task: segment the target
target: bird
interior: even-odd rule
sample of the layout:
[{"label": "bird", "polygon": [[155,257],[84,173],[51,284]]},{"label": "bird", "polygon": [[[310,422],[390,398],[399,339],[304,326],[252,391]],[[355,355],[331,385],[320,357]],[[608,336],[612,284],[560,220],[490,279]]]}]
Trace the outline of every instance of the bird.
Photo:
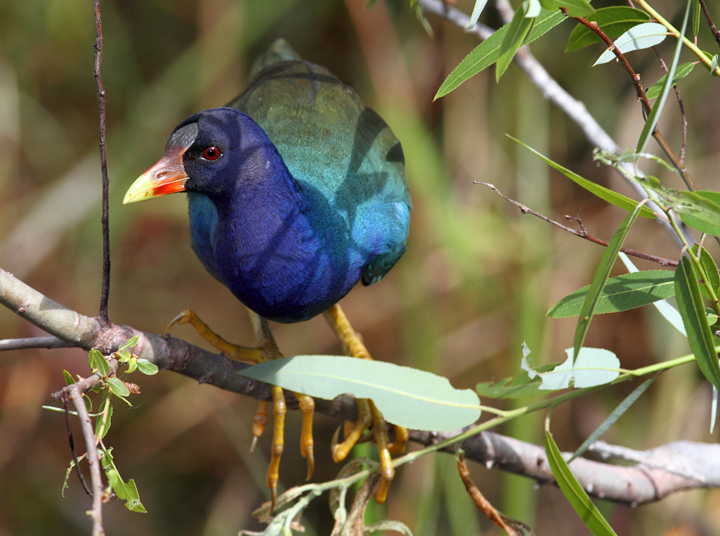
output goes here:
[{"label": "bird", "polygon": [[[179,123],[172,132],[162,158],[130,186],[122,202],[126,204],[180,192],[187,192],[192,247],[205,269],[246,306],[256,337],[256,346],[238,346],[217,335],[190,309],[172,319],[165,333],[175,324],[190,323],[205,339],[231,358],[254,363],[282,357],[267,322],[296,323],[323,314],[350,356],[372,359],[338,303],[360,282],[365,286],[379,282],[407,250],[411,204],[402,146],[384,120],[361,100],[357,93],[325,68],[302,59],[284,39],[278,39],[254,63],[246,90],[224,107],[202,110]],[[345,441],[332,444],[333,459],[340,462],[367,429],[372,428],[380,452],[381,480],[374,499],[384,503],[394,473],[390,455],[403,451],[408,431],[396,426],[396,441],[389,445],[387,424],[370,400],[357,399],[358,421],[345,424]],[[271,510],[275,507],[280,458],[283,450],[285,402],[283,390],[273,385],[273,445],[266,484],[272,493]],[[313,399],[295,392],[302,412],[301,452],[308,462],[308,480],[314,468],[312,429]],[[268,402],[261,402],[253,424],[254,445],[266,425]]]}]

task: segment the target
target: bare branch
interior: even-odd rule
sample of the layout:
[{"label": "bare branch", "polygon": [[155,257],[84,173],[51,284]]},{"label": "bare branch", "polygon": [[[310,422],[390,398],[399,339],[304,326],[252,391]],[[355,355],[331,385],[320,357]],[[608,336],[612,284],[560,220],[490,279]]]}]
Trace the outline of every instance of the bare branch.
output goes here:
[{"label": "bare branch", "polygon": [[[88,350],[93,347],[107,355],[115,351],[133,335],[139,335],[139,341],[133,351],[138,355],[155,363],[159,368],[181,374],[222,389],[258,399],[270,399],[270,386],[235,374],[249,365],[211,353],[179,339],[141,332],[126,326],[101,326],[98,321],[62,307],[0,269],[0,303],[71,345]],[[720,445],[680,442],[648,451],[642,463],[632,467],[619,467],[583,459],[573,460],[572,467],[579,480],[591,495],[615,501],[638,504],[658,500],[676,491],[684,489],[720,486]],[[487,466],[527,476],[541,483],[552,483],[553,479],[542,448],[493,433],[485,432],[466,440],[461,445],[468,457]],[[342,420],[355,420],[356,414],[354,398],[350,395],[343,395],[331,401],[316,400],[316,412]],[[452,437],[460,432],[438,432],[410,431],[410,439],[428,446]],[[100,380],[96,374],[73,386],[79,394]],[[298,409],[297,402],[292,394],[287,394],[288,408]],[[704,481],[689,475],[703,475]]]},{"label": "bare branch", "polygon": [[712,20],[706,5],[705,0],[698,0],[703,10],[704,15],[707,21],[714,38],[719,46],[720,44],[720,33]]},{"label": "bare branch", "polygon": [[[688,489],[720,487],[720,445],[678,441],[643,452],[643,462],[633,466],[618,466],[577,457],[569,466],[582,486],[590,495],[635,506],[660,500],[675,492]],[[461,443],[460,447],[465,450],[467,457],[493,468],[533,478],[540,484],[554,484],[554,479],[543,448],[491,432],[486,431]],[[434,444],[454,436],[457,432],[442,433],[410,431],[410,439],[425,445]],[[454,452],[455,446],[444,449],[449,452]],[[567,460],[571,453],[563,453]]]},{"label": "bare branch", "polygon": [[109,184],[106,154],[106,134],[105,93],[100,72],[103,41],[101,16],[99,0],[94,0],[94,6],[96,33],[94,65],[94,76],[96,83],[98,97],[100,128],[99,144],[101,161],[102,185],[102,214],[103,258],[103,274],[100,306],[98,318],[101,323],[105,325],[109,323],[107,312],[108,306],[110,282],[110,269],[111,265],[109,243],[109,208],[108,204]]},{"label": "bare branch", "polygon": [[[475,184],[486,186],[493,190],[502,198],[519,208],[523,214],[531,214],[563,230],[582,238],[606,247],[608,246],[608,242],[589,235],[583,226],[581,220],[568,216],[566,218],[576,222],[581,226],[581,230],[576,230],[563,225],[560,223],[506,196],[496,187],[492,184],[476,181]],[[668,259],[648,254],[627,248],[621,246],[620,250],[628,255],[658,263],[662,266],[677,266],[678,262]]]},{"label": "bare branch", "polygon": [[45,337],[40,337],[24,338],[0,340],[0,351],[4,351],[24,349],[34,349],[39,348],[46,349],[66,347],[71,347],[72,345],[54,336],[49,336]]}]

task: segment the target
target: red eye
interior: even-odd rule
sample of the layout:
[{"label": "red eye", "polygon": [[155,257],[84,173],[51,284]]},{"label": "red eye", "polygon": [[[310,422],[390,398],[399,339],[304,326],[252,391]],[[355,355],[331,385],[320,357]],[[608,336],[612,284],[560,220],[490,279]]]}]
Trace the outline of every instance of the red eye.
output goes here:
[{"label": "red eye", "polygon": [[221,154],[221,152],[217,146],[211,146],[204,149],[203,153],[203,157],[207,160],[216,160]]}]

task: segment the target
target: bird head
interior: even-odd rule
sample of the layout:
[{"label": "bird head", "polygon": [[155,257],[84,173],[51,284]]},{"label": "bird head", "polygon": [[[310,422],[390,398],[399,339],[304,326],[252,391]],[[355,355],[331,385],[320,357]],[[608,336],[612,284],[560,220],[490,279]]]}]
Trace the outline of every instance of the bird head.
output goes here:
[{"label": "bird head", "polygon": [[247,164],[252,162],[259,147],[271,143],[260,127],[247,115],[233,108],[224,107],[205,110],[186,119],[173,130],[162,158],[134,182],[125,195],[122,203],[126,204],[184,191],[202,194],[210,198],[230,190],[237,182],[240,170]]}]

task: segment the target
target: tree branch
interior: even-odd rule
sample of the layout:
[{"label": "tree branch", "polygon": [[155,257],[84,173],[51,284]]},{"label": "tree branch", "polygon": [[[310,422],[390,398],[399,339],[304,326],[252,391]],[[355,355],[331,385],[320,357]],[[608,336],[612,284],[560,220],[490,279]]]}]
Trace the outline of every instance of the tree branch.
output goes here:
[{"label": "tree branch", "polygon": [[[161,369],[178,373],[225,390],[260,400],[271,398],[270,387],[235,373],[250,366],[207,351],[179,339],[141,332],[127,326],[103,325],[96,319],[84,316],[59,305],[0,268],[0,303],[72,346],[85,349],[96,348],[105,355],[111,354],[135,334],[140,338],[133,353],[154,363]],[[580,458],[573,461],[572,467],[581,484],[591,495],[618,502],[639,504],[658,500],[678,490],[720,486],[720,445],[685,442],[677,442],[648,451],[635,467],[621,467]],[[461,442],[468,458],[490,467],[527,476],[543,483],[554,483],[543,448],[490,432],[484,432]],[[355,399],[350,395],[343,395],[331,401],[316,400],[316,412],[342,420],[356,420]],[[452,437],[463,431],[451,432],[410,431],[411,440],[428,446]],[[93,375],[75,386],[79,389],[91,388],[99,379]],[[296,398],[287,392],[288,408],[298,409]]]}]

